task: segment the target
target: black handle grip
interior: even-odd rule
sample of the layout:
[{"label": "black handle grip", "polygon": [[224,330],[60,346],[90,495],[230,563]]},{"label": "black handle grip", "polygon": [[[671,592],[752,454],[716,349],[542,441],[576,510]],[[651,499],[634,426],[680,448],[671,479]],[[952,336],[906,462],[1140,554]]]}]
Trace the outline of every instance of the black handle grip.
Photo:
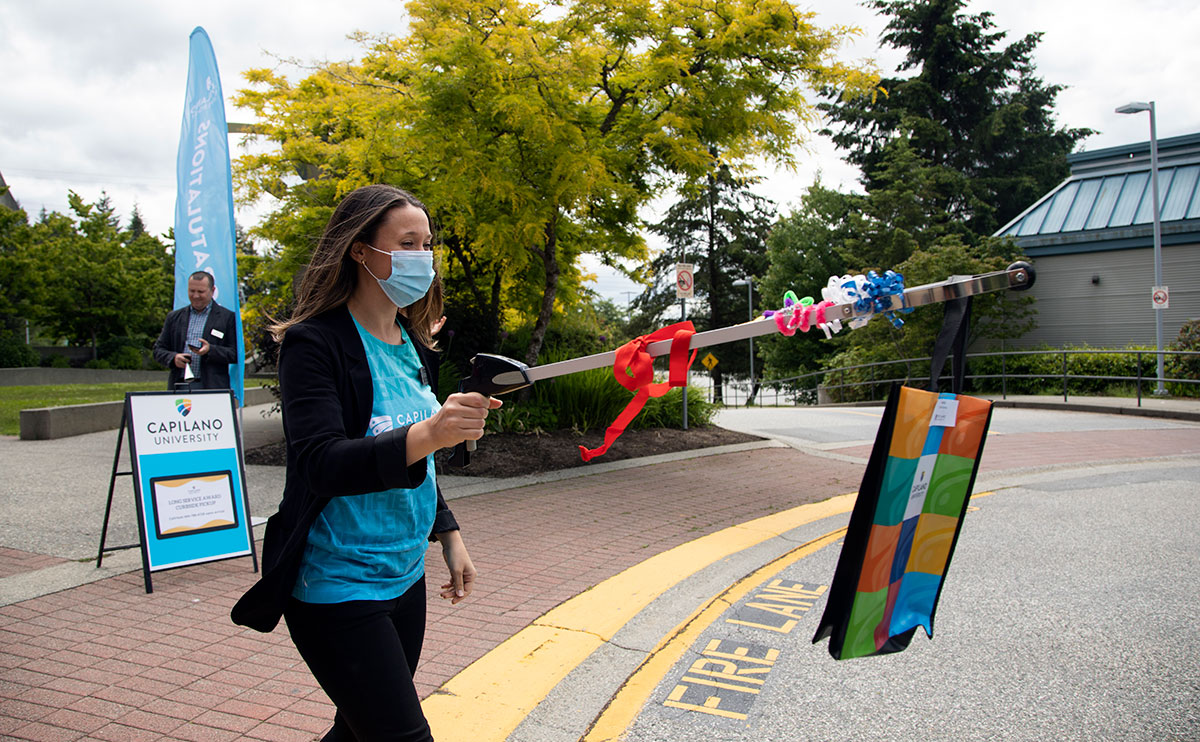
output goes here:
[{"label": "black handle grip", "polygon": [[[478,354],[471,359],[471,374],[459,382],[459,393],[477,392],[489,397],[517,390],[532,385],[526,373],[528,368],[525,364],[507,357],[490,354]],[[476,448],[476,441],[470,440],[456,445],[449,461],[449,466],[461,468],[470,464],[470,455]]]},{"label": "black handle grip", "polygon": [[470,452],[466,447],[466,443],[464,442],[456,445],[451,456],[448,461],[449,466],[457,468],[464,468],[470,464]]}]

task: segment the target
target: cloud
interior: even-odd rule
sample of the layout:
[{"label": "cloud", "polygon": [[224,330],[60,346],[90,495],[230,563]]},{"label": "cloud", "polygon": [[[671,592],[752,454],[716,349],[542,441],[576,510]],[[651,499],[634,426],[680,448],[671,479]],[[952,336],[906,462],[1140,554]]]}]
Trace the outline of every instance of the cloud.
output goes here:
[{"label": "cloud", "polygon": [[[242,72],[253,67],[277,67],[277,56],[325,60],[354,58],[359,50],[345,36],[358,29],[400,28],[404,19],[403,4],[345,0],[335,4],[303,0],[283,6],[220,0],[203,5],[125,0],[101,3],[3,0],[4,23],[0,27],[0,98],[0,168],[21,205],[34,214],[43,207],[65,212],[68,188],[93,201],[106,189],[120,215],[128,215],[136,201],[152,231],[165,232],[173,222],[175,161],[186,81],[189,33],[198,25],[207,29],[216,51],[226,98],[243,85]],[[226,106],[229,120],[249,120],[250,114]],[[253,209],[239,212],[239,220],[253,219]]]},{"label": "cloud", "polygon": [[[61,0],[0,0],[4,21],[0,27],[0,170],[27,211],[65,210],[68,187],[93,201],[104,188],[123,217],[138,203],[152,231],[162,234],[172,225],[174,204],[174,167],[186,77],[188,36],[195,26],[204,26],[213,41],[227,99],[245,84],[241,74],[251,67],[279,67],[279,57],[313,61],[355,59],[362,51],[345,37],[356,30],[402,34],[407,20],[402,2],[293,0],[285,5],[219,0],[198,4],[134,0],[109,0],[102,3]],[[1133,6],[1124,0],[1057,0],[1053,4],[994,0],[969,3],[967,13],[991,10],[997,29],[1008,31],[1009,43],[1032,31],[1044,34],[1035,56],[1037,72],[1047,82],[1069,86],[1059,97],[1059,124],[1101,130],[1085,144],[1090,149],[1146,140],[1149,134],[1146,116],[1118,116],[1112,109],[1129,100],[1157,100],[1160,137],[1200,131],[1200,99],[1193,95],[1200,50],[1193,37],[1200,24],[1200,7],[1190,0],[1150,0]],[[820,171],[826,185],[853,187],[856,175],[826,140],[815,139],[794,174],[764,166],[764,193],[787,210]],[[877,47],[884,20],[867,8],[841,0],[813,0],[802,5],[816,11],[816,26],[858,25],[866,35],[845,47],[838,56],[853,60],[876,56],[886,72],[899,60],[895,51]],[[263,210],[239,207],[239,222],[253,224]],[[249,121],[250,113],[226,107],[231,121]],[[282,65],[292,79],[304,73]]]}]

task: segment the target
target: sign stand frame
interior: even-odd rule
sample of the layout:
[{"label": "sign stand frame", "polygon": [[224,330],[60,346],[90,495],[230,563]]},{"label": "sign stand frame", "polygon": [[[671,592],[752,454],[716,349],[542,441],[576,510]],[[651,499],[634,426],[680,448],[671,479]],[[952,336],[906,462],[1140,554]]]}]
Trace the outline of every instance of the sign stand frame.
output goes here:
[{"label": "sign stand frame", "polygon": [[[245,532],[254,573],[259,571],[258,555],[254,537],[249,499],[245,484],[245,471],[240,416],[232,414],[236,403],[232,390],[193,391],[178,390],[162,392],[127,392],[114,457],[96,565],[100,569],[104,553],[140,547],[142,558],[142,570],[146,593],[153,593],[151,571],[151,567],[150,548],[147,538],[147,516],[145,512],[142,483],[139,476],[138,456],[134,430],[135,425],[132,403],[133,396],[174,396],[182,393],[211,395],[222,392],[229,396],[236,449],[237,471],[228,473],[236,476],[241,494],[241,505],[244,523],[232,526]],[[132,476],[140,542],[123,546],[105,547],[117,476]],[[171,566],[162,567],[161,570],[174,569],[194,563],[202,563],[242,557],[245,553],[213,556]],[[130,471],[118,471],[122,447],[127,431],[130,455],[132,460]]]},{"label": "sign stand frame", "polygon": [[114,454],[109,486],[98,551],[96,561],[96,568],[100,568],[105,553],[140,547],[140,543],[129,544],[121,546],[106,547],[107,530],[109,525],[116,480],[118,476],[132,476],[132,471],[118,471],[119,463],[128,417],[128,402],[122,406],[122,414],[119,427],[119,433]]}]

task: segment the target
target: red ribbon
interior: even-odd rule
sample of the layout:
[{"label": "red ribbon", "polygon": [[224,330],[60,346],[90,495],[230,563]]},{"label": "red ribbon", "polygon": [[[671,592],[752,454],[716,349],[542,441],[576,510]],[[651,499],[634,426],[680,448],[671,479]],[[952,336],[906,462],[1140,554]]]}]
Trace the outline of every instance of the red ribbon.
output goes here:
[{"label": "red ribbon", "polygon": [[[585,462],[604,454],[613,443],[640,412],[648,398],[664,396],[670,388],[686,386],[688,370],[694,361],[697,351],[688,352],[691,338],[695,331],[691,321],[685,321],[662,328],[651,334],[639,337],[620,347],[615,351],[614,378],[625,388],[635,392],[634,396],[606,431],[604,443],[591,451],[580,445],[581,456]],[[653,360],[646,347],[651,343],[671,339],[669,370],[669,379],[667,383],[653,383]]]}]

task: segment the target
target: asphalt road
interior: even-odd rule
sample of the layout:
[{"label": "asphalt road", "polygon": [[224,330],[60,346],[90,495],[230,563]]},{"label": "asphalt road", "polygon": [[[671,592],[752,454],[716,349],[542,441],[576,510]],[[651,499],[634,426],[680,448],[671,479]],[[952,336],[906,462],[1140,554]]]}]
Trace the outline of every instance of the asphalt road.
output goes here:
[{"label": "asphalt road", "polygon": [[[834,661],[825,643],[811,644],[840,549],[840,539],[773,573],[757,576],[756,584],[696,637],[689,637],[687,651],[662,678],[628,730],[627,739],[641,742],[691,740],[1188,740],[1200,740],[1200,624],[1194,619],[1199,590],[1200,458],[1189,456],[1108,464],[1102,460],[1064,466],[1042,466],[984,473],[974,489],[977,495],[963,527],[938,608],[932,641],[919,630],[908,650],[890,656]],[[720,422],[728,427],[764,432],[808,450],[830,452],[873,437],[879,410],[734,411]],[[997,409],[992,426],[994,436],[1112,430],[1124,431],[1131,458],[1137,455],[1140,432],[1180,426],[1200,432],[1200,426],[1131,417]],[[815,524],[808,537],[845,525],[842,518]]]},{"label": "asphalt road", "polygon": [[[1194,617],[1200,568],[1195,525],[1200,509],[1196,496],[1200,466],[1145,464],[1021,477],[1021,482],[976,499],[961,536],[938,609],[933,640],[919,632],[904,653],[838,662],[811,639],[825,602],[822,595],[786,634],[787,618],[747,604],[765,605],[783,589],[824,591],[836,562],[840,541],[780,571],[729,608],[696,641],[660,683],[629,732],[630,740],[1192,740],[1200,738],[1200,666],[1195,655],[1200,629]],[[759,668],[762,685],[733,685],[725,690],[696,686],[694,669],[721,669],[705,659],[744,651],[748,658],[774,657],[770,665],[734,659],[738,669]],[[702,705],[714,693],[720,700],[715,706],[746,718],[717,715]],[[672,707],[672,699],[692,704],[693,708]]]}]

